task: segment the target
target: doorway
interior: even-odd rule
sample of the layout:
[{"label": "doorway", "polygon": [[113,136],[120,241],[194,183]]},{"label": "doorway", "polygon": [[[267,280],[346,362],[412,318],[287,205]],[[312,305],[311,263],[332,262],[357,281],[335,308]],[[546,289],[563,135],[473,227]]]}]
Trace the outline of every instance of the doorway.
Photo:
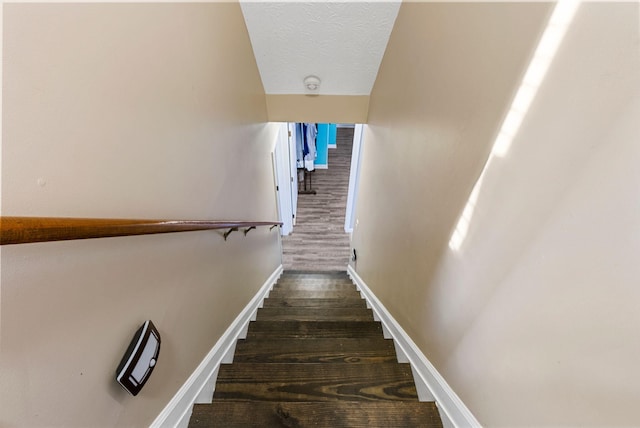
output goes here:
[{"label": "doorway", "polygon": [[[347,222],[352,222],[357,190],[357,174],[359,170],[359,153],[361,153],[361,125],[337,125],[335,148],[328,149],[327,169],[320,168],[313,171],[313,187],[316,194],[307,194],[303,192],[298,193],[295,221],[292,232],[284,235],[282,240],[284,269],[290,270],[344,271],[349,262],[350,236],[345,230]],[[355,134],[358,151],[353,153]],[[347,216],[348,200],[350,208]]]}]

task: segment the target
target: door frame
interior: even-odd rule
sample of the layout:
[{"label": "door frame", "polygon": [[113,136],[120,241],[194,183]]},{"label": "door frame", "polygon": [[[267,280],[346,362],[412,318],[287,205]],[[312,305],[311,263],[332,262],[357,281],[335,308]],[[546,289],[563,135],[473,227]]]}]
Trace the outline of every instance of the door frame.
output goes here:
[{"label": "door frame", "polygon": [[346,233],[352,233],[356,222],[355,209],[356,205],[360,171],[363,148],[363,142],[364,124],[355,124],[354,129],[354,136],[352,148],[352,153],[350,173],[345,220],[345,224],[344,228]]},{"label": "door frame", "polygon": [[288,132],[288,127],[286,123],[282,123],[279,127],[272,153],[272,160],[277,208],[279,219],[282,223],[280,230],[282,236],[288,235],[293,230],[293,211],[291,195],[292,195],[291,181],[290,156]]}]

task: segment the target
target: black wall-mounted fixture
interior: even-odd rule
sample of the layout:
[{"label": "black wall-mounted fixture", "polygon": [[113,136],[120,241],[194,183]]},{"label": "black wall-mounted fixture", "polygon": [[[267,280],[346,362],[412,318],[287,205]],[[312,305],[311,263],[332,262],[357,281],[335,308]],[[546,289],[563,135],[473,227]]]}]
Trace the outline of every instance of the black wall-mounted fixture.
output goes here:
[{"label": "black wall-mounted fixture", "polygon": [[116,379],[121,386],[134,396],[138,394],[150,376],[157,362],[159,354],[161,339],[158,331],[150,320],[147,320],[136,332],[116,371]]}]

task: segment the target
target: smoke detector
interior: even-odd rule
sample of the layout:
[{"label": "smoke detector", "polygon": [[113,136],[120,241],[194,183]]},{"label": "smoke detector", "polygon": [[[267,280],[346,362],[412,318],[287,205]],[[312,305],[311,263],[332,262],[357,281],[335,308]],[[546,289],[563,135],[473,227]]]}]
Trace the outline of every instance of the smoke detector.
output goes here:
[{"label": "smoke detector", "polygon": [[310,75],[310,76],[305,77],[303,81],[305,88],[310,92],[314,93],[318,92],[320,85],[321,81],[320,80],[317,76]]}]

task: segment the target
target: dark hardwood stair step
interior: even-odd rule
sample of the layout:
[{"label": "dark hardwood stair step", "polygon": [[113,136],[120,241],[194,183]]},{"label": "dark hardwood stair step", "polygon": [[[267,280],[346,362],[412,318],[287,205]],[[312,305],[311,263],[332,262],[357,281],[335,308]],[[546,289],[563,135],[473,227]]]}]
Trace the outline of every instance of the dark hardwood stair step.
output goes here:
[{"label": "dark hardwood stair step", "polygon": [[313,299],[317,298],[321,299],[348,298],[361,298],[361,294],[354,289],[348,290],[311,290],[291,291],[274,289],[269,292],[269,298],[273,298],[280,299],[284,298],[299,299]]},{"label": "dark hardwood stair step", "polygon": [[292,270],[288,270],[283,272],[280,278],[349,278],[346,271],[306,271]]},{"label": "dark hardwood stair step", "polygon": [[358,296],[353,298],[306,298],[271,298],[265,299],[263,307],[267,308],[270,307],[320,307],[343,308],[366,308],[366,301]]},{"label": "dark hardwood stair step", "polygon": [[437,406],[432,402],[377,402],[373,403],[361,402],[266,402],[226,401],[205,405],[195,405],[189,427],[194,428],[216,427],[233,428],[280,428],[284,427],[297,428],[315,427],[334,428],[437,428],[442,427]]},{"label": "dark hardwood stair step", "polygon": [[272,290],[285,291],[283,290],[292,291],[333,291],[331,290],[346,291],[350,290],[352,291],[356,291],[356,288],[354,284],[349,284],[323,283],[317,282],[319,283],[304,282],[306,283],[281,283],[275,284]]},{"label": "dark hardwood stair step", "polygon": [[279,277],[278,281],[285,280],[302,280],[306,281],[311,280],[350,280],[350,278],[346,272],[299,272],[295,273],[295,272],[286,271]]},{"label": "dark hardwood stair step", "polygon": [[255,321],[249,323],[246,339],[255,338],[382,338],[382,328],[380,322],[346,321],[339,322],[335,321]]},{"label": "dark hardwood stair step", "polygon": [[299,307],[295,308],[263,308],[258,310],[256,321],[317,321],[374,321],[372,310],[365,308],[312,308]]},{"label": "dark hardwood stair step", "polygon": [[393,363],[397,362],[395,350],[392,340],[380,338],[371,339],[347,339],[343,338],[333,339],[259,339],[239,340],[236,347],[233,361],[239,363],[347,363],[353,364],[370,363]]},{"label": "dark hardwood stair step", "polygon": [[308,282],[325,282],[346,283],[351,284],[354,282],[347,276],[330,276],[314,275],[309,276],[283,276],[279,278],[277,282],[297,282],[301,283]]},{"label": "dark hardwood stair step", "polygon": [[410,364],[393,363],[361,364],[291,364],[247,363],[221,364],[218,374],[213,400],[301,401],[337,401],[341,400],[354,401],[417,401],[418,399]]},{"label": "dark hardwood stair step", "polygon": [[383,338],[381,323],[373,321],[373,314],[345,272],[314,272],[286,271],[258,311],[256,321],[250,322],[245,339],[237,340],[233,364],[221,364],[218,370],[212,404],[195,405],[189,427],[244,427],[326,427],[337,428],[416,427],[439,428],[443,426],[434,402],[419,402],[410,364],[398,364],[393,341]]}]

